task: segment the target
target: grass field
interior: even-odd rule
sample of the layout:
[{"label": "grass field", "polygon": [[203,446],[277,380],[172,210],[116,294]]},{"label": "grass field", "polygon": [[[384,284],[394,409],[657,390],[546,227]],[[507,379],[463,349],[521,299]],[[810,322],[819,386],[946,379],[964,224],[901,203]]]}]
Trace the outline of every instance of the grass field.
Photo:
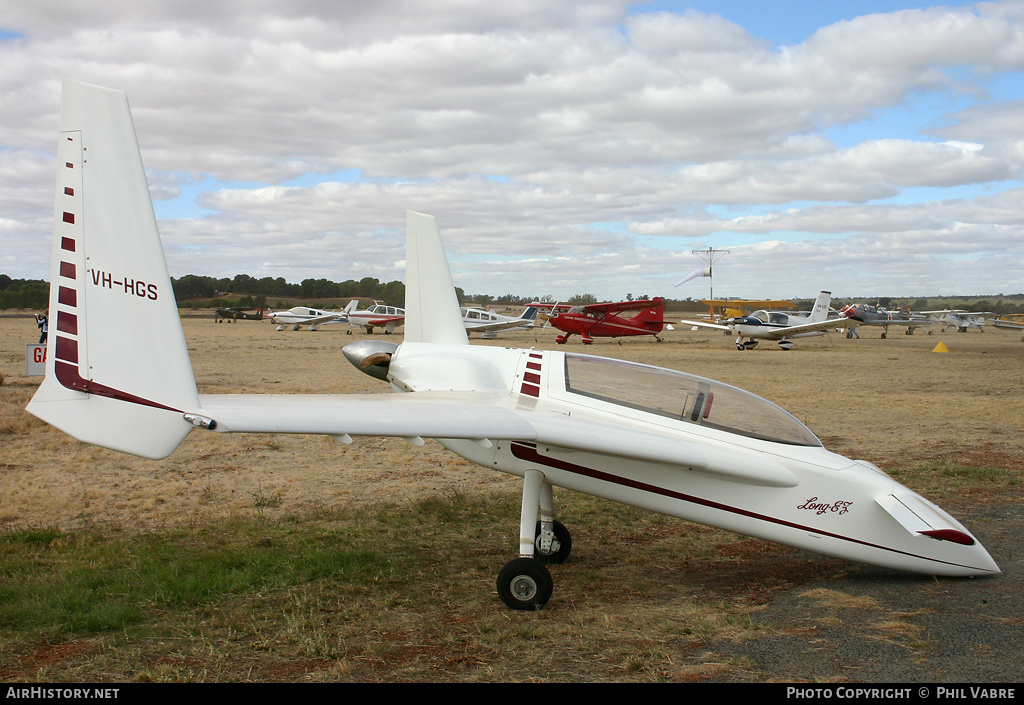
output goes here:
[{"label": "grass field", "polygon": [[[0,681],[740,681],[806,679],[806,675],[739,652],[792,634],[792,626],[765,617],[774,602],[798,592],[820,606],[877,613],[870,632],[924,663],[939,656],[921,620],[852,592],[862,567],[556,490],[556,512],[573,531],[574,556],[555,570],[555,595],[544,612],[524,614],[507,611],[494,592],[494,576],[516,549],[519,481],[470,464],[431,442],[421,449],[395,439],[360,438],[348,446],[324,437],[192,433],[172,457],[148,461],[81,444],[22,411],[40,379],[24,376],[24,345],[38,336],[32,317],[0,318],[0,571]],[[741,386],[780,404],[803,421],[836,453],[870,460],[953,513],[973,531],[992,517],[989,507],[1016,507],[1024,466],[1020,438],[1024,425],[1024,342],[1012,331],[878,336],[880,329],[863,327],[859,341],[836,335],[799,341],[788,353],[765,342],[755,351],[737,352],[730,337],[688,330],[621,342],[600,339],[586,351],[689,371]],[[386,392],[386,386],[354,370],[340,354],[343,344],[367,335],[331,325],[317,332],[278,332],[268,323],[215,324],[211,315],[183,318],[200,392]],[[554,347],[552,332],[508,334],[475,344]],[[843,671],[822,660],[810,679],[843,679]],[[890,581],[908,590],[929,590],[935,581]],[[1018,561],[1018,540],[996,562]],[[938,581],[963,592],[970,581]],[[931,352],[941,339],[951,352]]]}]

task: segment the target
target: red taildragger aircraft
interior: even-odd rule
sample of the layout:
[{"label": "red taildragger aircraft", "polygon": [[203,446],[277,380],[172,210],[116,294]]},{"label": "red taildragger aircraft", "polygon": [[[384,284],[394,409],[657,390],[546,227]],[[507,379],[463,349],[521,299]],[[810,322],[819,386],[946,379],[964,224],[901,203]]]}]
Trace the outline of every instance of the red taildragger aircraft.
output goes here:
[{"label": "red taildragger aircraft", "polygon": [[[656,297],[652,299],[582,305],[568,305],[533,303],[528,305],[553,310],[547,322],[564,333],[556,337],[556,343],[563,344],[574,334],[580,334],[583,344],[592,344],[594,337],[615,337],[645,335],[653,335],[660,342],[658,335],[665,327],[663,298]],[[624,316],[619,314],[632,311],[639,311],[634,316]],[[563,307],[569,310],[560,311]]]}]

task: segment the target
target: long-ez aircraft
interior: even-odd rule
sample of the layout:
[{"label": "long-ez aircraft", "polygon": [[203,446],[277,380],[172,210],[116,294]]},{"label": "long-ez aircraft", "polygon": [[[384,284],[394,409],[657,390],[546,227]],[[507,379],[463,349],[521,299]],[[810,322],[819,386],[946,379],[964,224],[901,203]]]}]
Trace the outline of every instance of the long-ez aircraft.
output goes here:
[{"label": "long-ez aircraft", "polygon": [[[213,432],[326,434],[347,442],[359,435],[402,437],[418,445],[427,437],[479,465],[523,478],[518,555],[497,573],[497,591],[505,605],[527,611],[546,605],[554,590],[549,565],[565,561],[573,544],[568,529],[554,518],[553,487],[565,488],[828,555],[930,575],[959,576],[992,575],[1000,570],[978,540],[950,515],[870,464],[830,453],[806,427],[778,406],[730,385],[682,372],[576,353],[469,345],[435,218],[417,212],[407,214],[406,334],[401,344],[365,339],[344,346],[344,355],[360,370],[387,383],[395,394],[323,395],[199,395],[172,292],[126,97],[120,92],[66,81],[62,108],[50,311],[57,321],[49,338],[45,378],[28,406],[30,412],[82,441],[150,458],[165,458],[195,428]],[[112,273],[133,286],[111,287],[93,273]]]}]

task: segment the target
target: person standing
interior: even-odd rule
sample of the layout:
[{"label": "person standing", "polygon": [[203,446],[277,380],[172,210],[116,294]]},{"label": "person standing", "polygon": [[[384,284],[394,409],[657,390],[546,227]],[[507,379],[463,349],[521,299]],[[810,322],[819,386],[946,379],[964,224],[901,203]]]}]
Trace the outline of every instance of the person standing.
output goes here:
[{"label": "person standing", "polygon": [[48,310],[41,315],[36,314],[37,326],[41,329],[41,334],[39,344],[44,344],[47,342],[48,332]]}]

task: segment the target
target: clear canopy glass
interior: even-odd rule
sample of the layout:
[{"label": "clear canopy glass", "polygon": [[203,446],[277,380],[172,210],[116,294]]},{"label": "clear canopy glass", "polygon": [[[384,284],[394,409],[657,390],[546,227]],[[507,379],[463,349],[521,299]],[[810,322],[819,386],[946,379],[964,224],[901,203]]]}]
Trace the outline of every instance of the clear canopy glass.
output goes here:
[{"label": "clear canopy glass", "polygon": [[817,446],[822,444],[811,431],[793,416],[778,406],[754,394],[730,385],[683,372],[617,360],[583,355],[566,354],[566,391],[686,422],[758,439],[794,445]]}]

